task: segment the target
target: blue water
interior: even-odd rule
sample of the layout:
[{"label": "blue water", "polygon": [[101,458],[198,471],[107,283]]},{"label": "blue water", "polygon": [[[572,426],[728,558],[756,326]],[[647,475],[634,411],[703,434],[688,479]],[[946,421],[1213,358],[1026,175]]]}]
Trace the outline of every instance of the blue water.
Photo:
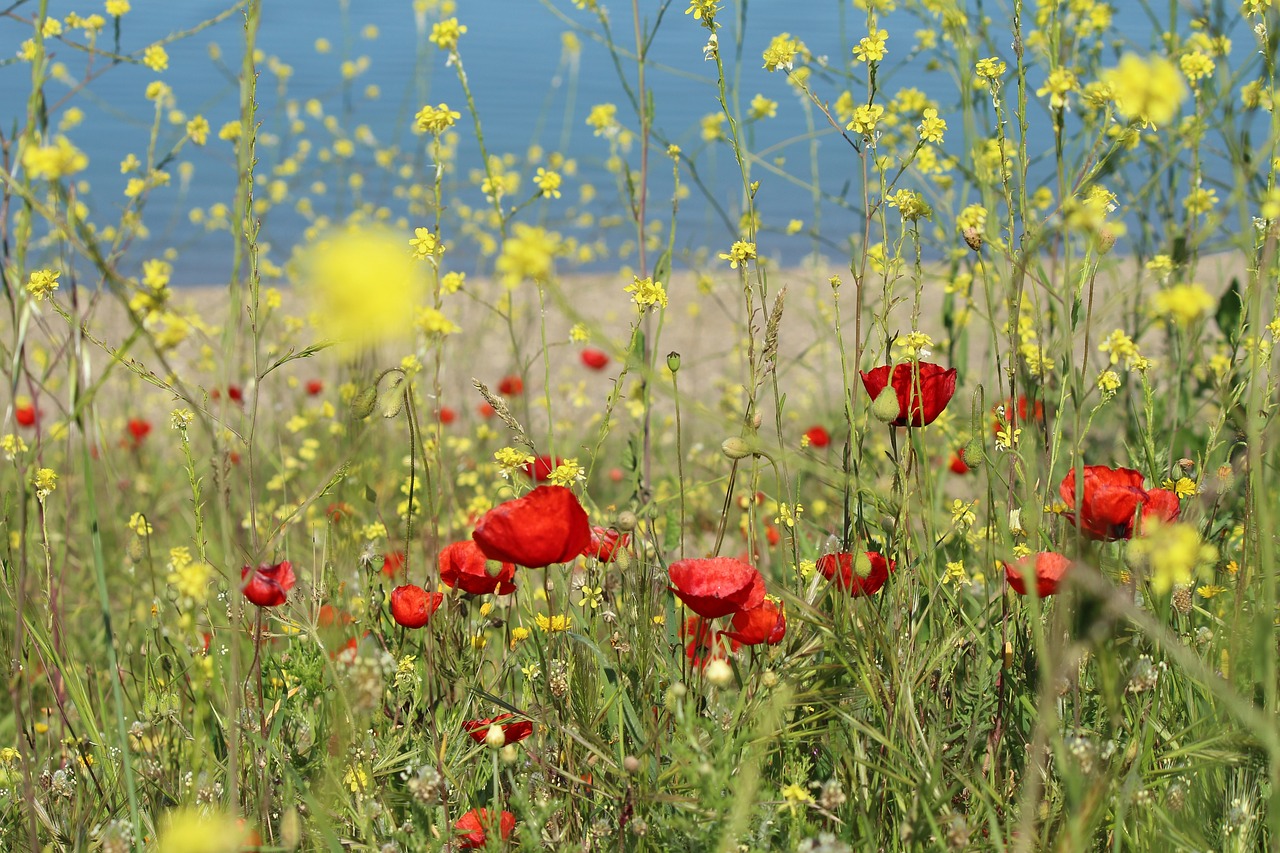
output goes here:
[{"label": "blue water", "polygon": [[[186,147],[177,159],[195,167],[189,183],[180,181],[177,163],[168,166],[174,183],[153,193],[144,216],[152,236],[132,246],[120,266],[128,273],[167,248],[177,249],[176,283],[218,283],[230,275],[231,237],[188,224],[188,210],[232,203],[235,174],[233,148],[214,136],[222,124],[236,119],[243,19],[240,14],[169,46],[170,68],[160,76],[137,64],[110,67],[67,103],[65,84],[50,83],[51,125],[68,105],[80,106],[86,118],[67,135],[90,156],[88,201],[100,225],[118,220],[126,180],[117,165],[129,152],[144,156],[154,111],[142,92],[157,75],[174,88],[179,110],[206,115],[214,131],[206,148]],[[609,147],[583,123],[592,104],[613,101],[627,127],[638,128],[606,46],[590,36],[600,30],[593,17],[565,0],[459,0],[457,16],[469,29],[460,44],[490,152],[523,155],[533,143],[576,159],[578,176],[566,178],[562,200],[535,204],[521,216],[590,240],[594,231],[577,232],[557,218],[577,204],[577,187],[589,180],[600,192],[587,209],[598,215],[626,213],[614,177],[603,169]],[[409,0],[353,0],[345,12],[338,0],[264,0],[259,47],[294,69],[282,99],[274,75],[262,64],[260,116],[264,133],[286,135],[285,102],[317,98],[348,133],[366,124],[381,145],[422,146],[423,140],[407,132],[412,115],[422,104],[444,102],[464,113],[458,166],[447,197],[478,208],[486,202],[466,176],[481,163],[454,68],[444,68],[444,55],[421,38]],[[649,84],[656,104],[655,128],[696,158],[711,199],[697,191],[680,206],[677,251],[724,250],[734,238],[741,189],[730,150],[723,143],[707,148],[698,135],[700,117],[718,111],[713,64],[702,59],[707,32],[684,14],[685,1],[668,6],[650,54]],[[740,84],[743,110],[757,91],[779,103],[778,115],[750,128],[751,149],[783,160],[781,168],[805,182],[812,176],[803,110],[783,75],[764,72],[759,56],[771,37],[785,30],[837,65],[866,31],[865,14],[838,0],[752,0],[747,8]],[[841,244],[861,225],[857,213],[830,198],[857,199],[861,164],[847,143],[830,129],[821,129],[817,147],[822,189],[822,251],[839,257]],[[291,206],[319,178],[330,186],[327,196],[312,196],[318,213],[338,213],[351,208],[338,168],[316,163],[313,152],[309,167],[291,180],[290,199],[267,215],[263,235],[272,261],[283,265],[306,224]],[[790,219],[814,222],[812,191],[755,166],[752,175],[763,183],[757,202],[772,233],[761,247],[789,264],[815,248],[812,238],[779,233]],[[133,11],[122,19],[120,46],[128,54],[226,10],[226,0],[133,0]],[[946,71],[928,71],[920,61],[894,69],[882,85],[887,95],[910,84],[946,105],[955,105],[955,83]],[[31,67],[19,62],[0,67],[0,118],[7,129],[24,116]],[[1145,51],[1152,38],[1152,22],[1140,3],[1118,1],[1114,37]],[[368,175],[362,195],[402,215],[403,204],[391,196],[392,179],[371,165],[372,150],[360,145],[351,167]],[[670,162],[657,147],[653,153],[649,219],[670,220]],[[905,55],[923,21],[901,9],[880,21],[889,34],[890,66]],[[472,244],[446,230],[449,268],[471,272],[487,268]],[[602,0],[609,7],[615,36],[625,49],[634,45],[629,2]],[[1009,56],[1009,34],[998,29],[1009,14],[1002,4],[985,3],[996,42],[978,53]],[[738,5],[726,1],[719,43],[727,65],[732,67]],[[30,30],[12,18],[0,20],[0,52],[10,56]],[[55,42],[49,48],[76,78],[85,75],[86,54]],[[562,61],[561,35],[577,25],[582,48],[576,73]],[[1049,150],[1047,113],[1036,104],[1031,151]],[[369,69],[345,88],[338,63],[369,56]],[[101,10],[101,3],[49,0],[50,15]],[[1243,28],[1234,33],[1233,64],[1248,60],[1253,37]],[[832,103],[847,83],[815,76],[814,86]],[[318,121],[308,118],[306,133],[319,149],[333,140]],[[258,151],[264,176],[283,154],[265,145]],[[947,151],[958,155],[958,116],[943,110],[951,121]],[[162,125],[160,150],[182,135],[180,126]],[[641,0],[642,14],[654,21],[661,3]],[[321,36],[333,42],[330,54],[318,54],[313,44]],[[37,2],[28,0],[14,14],[31,16]],[[521,197],[527,192],[534,167],[519,167],[525,176]],[[362,95],[371,83],[382,90],[376,101]],[[376,40],[361,35],[370,23],[379,29]],[[614,248],[632,232],[613,231]],[[210,46],[221,47],[222,61],[210,59]],[[426,170],[413,181],[426,184],[432,179]],[[636,68],[623,64],[633,86]],[[639,164],[638,143],[629,160]],[[111,44],[110,25],[101,43]]]}]

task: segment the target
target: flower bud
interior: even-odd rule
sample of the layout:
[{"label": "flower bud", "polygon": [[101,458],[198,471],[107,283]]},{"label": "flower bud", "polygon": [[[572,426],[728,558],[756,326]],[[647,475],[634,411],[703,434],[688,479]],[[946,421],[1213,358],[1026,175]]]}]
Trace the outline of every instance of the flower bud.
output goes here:
[{"label": "flower bud", "polygon": [[1113,247],[1117,238],[1115,233],[1112,229],[1104,227],[1098,232],[1097,239],[1098,250],[1100,255],[1107,255]]},{"label": "flower bud", "polygon": [[897,420],[901,412],[901,406],[896,393],[890,388],[884,388],[872,403],[871,412],[876,419],[887,424],[892,423]]},{"label": "flower bud", "polygon": [[966,228],[963,232],[963,237],[965,242],[972,250],[976,252],[980,250],[983,244],[983,238],[981,232],[973,228]]},{"label": "flower bud", "polygon": [[859,578],[864,579],[868,578],[874,569],[870,558],[865,551],[859,551],[855,556],[853,562],[853,571]]},{"label": "flower bud", "polygon": [[716,688],[723,688],[729,685],[733,680],[733,673],[732,666],[725,660],[718,658],[707,663],[704,673],[707,681]]},{"label": "flower bud", "polygon": [[730,459],[739,460],[744,458],[752,454],[752,450],[750,445],[745,439],[740,436],[733,436],[725,439],[722,443],[721,448],[723,454]]},{"label": "flower bud", "polygon": [[666,361],[669,371],[674,374],[679,371],[681,363],[681,358],[680,353],[673,351],[666,356]]},{"label": "flower bud", "polygon": [[985,461],[984,448],[980,437],[975,434],[964,447],[962,451],[962,456],[964,463],[972,469],[980,467]]},{"label": "flower bud", "polygon": [[485,738],[486,745],[496,749],[505,746],[506,742],[506,736],[502,727],[497,724],[491,724],[487,732]]},{"label": "flower bud", "polygon": [[376,387],[370,387],[358,393],[352,400],[350,404],[350,412],[354,418],[362,420],[368,418],[372,413],[376,405],[377,399],[377,392]]},{"label": "flower bud", "polygon": [[614,526],[618,530],[624,532],[629,532],[635,529],[638,522],[637,515],[629,510],[618,513]]},{"label": "flower bud", "polygon": [[513,764],[517,761],[518,755],[518,748],[513,744],[507,744],[500,749],[499,754],[499,758],[506,764]]},{"label": "flower bud", "polygon": [[634,774],[640,770],[641,766],[641,762],[635,755],[626,755],[623,760],[623,767],[626,772],[630,774]]}]

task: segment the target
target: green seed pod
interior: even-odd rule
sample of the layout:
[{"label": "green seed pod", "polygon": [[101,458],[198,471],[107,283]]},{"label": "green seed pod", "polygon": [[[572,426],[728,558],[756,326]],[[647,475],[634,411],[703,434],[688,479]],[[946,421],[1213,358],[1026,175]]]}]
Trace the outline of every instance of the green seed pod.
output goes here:
[{"label": "green seed pod", "polygon": [[674,374],[680,369],[681,361],[680,353],[673,351],[666,356],[666,361],[669,371]]},{"label": "green seed pod", "polygon": [[721,448],[723,454],[730,459],[737,460],[743,459],[753,453],[751,446],[745,439],[739,436],[733,436],[725,439],[722,443]]}]

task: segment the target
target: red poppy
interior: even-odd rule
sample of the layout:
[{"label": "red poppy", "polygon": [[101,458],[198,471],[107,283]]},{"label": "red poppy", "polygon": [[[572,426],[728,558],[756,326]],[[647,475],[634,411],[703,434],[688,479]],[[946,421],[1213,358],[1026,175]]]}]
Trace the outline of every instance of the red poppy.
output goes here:
[{"label": "red poppy", "polygon": [[306,382],[305,387],[306,393],[310,396],[319,396],[323,391],[324,385],[322,381],[318,379],[311,379]]},{"label": "red poppy", "polygon": [[36,407],[32,402],[27,404],[16,406],[14,413],[16,423],[20,426],[28,428],[34,426],[39,418],[39,413]]},{"label": "red poppy", "polygon": [[[488,559],[474,541],[464,540],[447,545],[440,553],[439,566],[442,582],[446,585],[474,595],[495,593],[507,595],[516,589],[514,582],[515,567],[509,560],[499,564]],[[489,573],[496,570],[496,574]]]},{"label": "red poppy", "polygon": [[[1016,407],[1012,405],[1012,401],[1008,399],[991,410],[997,416],[993,421],[993,433],[999,433],[1002,428],[1000,409],[1003,409],[1003,420],[1008,423],[1009,427],[1015,429],[1027,422],[1029,414],[1031,419],[1042,424],[1045,422],[1044,407],[1042,401],[1029,401],[1025,395],[1019,395]],[[1027,410],[1030,404],[1030,412]]]},{"label": "red poppy", "polygon": [[822,555],[817,562],[817,569],[826,578],[840,588],[847,589],[851,597],[871,596],[878,592],[885,584],[890,574],[895,568],[894,561],[885,559],[880,553],[867,551],[864,559],[855,560],[854,555],[848,551]]},{"label": "red poppy", "polygon": [[288,591],[294,586],[296,579],[290,562],[286,560],[276,564],[263,564],[257,567],[246,566],[242,567],[242,592],[250,602],[260,607],[272,607],[286,603]]},{"label": "red poppy", "polygon": [[710,660],[725,657],[725,650],[712,627],[710,620],[697,616],[691,616],[681,625],[680,634],[686,641],[685,653],[687,658],[692,665],[698,668],[704,667]]},{"label": "red poppy", "polygon": [[350,517],[353,512],[352,508],[348,504],[341,502],[332,502],[326,508],[326,514],[332,524],[339,523]]},{"label": "red poppy", "polygon": [[452,408],[446,407],[440,407],[438,414],[438,419],[441,424],[447,425],[453,423],[457,417],[457,413]]},{"label": "red poppy", "polygon": [[396,575],[404,566],[406,559],[406,554],[402,551],[393,551],[384,554],[381,572],[389,578],[394,579]]},{"label": "red poppy", "polygon": [[487,402],[483,402],[477,406],[477,411],[483,418],[488,419],[492,418],[496,413],[495,409]]},{"label": "red poppy", "polygon": [[150,422],[144,419],[138,418],[131,418],[127,424],[127,429],[131,437],[133,447],[140,447],[142,443],[152,429]]},{"label": "red poppy", "polygon": [[1019,595],[1027,595],[1027,586],[1022,572],[1030,568],[1029,564],[1034,558],[1034,569],[1037,597],[1044,598],[1057,592],[1062,579],[1072,564],[1068,558],[1055,552],[1041,552],[1034,555],[1029,555],[1018,559],[1014,565],[1005,562],[1005,569],[1009,584]]},{"label": "red poppy", "polygon": [[953,452],[948,466],[950,471],[958,475],[963,475],[970,472],[971,469],[964,459],[963,453],[963,449]]},{"label": "red poppy", "polygon": [[586,348],[581,353],[581,360],[584,366],[593,370],[602,370],[606,368],[609,362],[609,358],[607,354],[598,349],[592,348]]},{"label": "red poppy", "polygon": [[921,361],[917,371],[912,363],[904,362],[893,367],[881,366],[861,373],[862,384],[873,401],[888,387],[892,388],[899,402],[899,415],[890,425],[902,427],[918,427],[930,425],[944,410],[955,391],[957,370],[953,368],[946,369],[937,364]]},{"label": "red poppy", "polygon": [[1174,521],[1179,517],[1180,508],[1176,494],[1165,489],[1143,490],[1143,475],[1136,470],[1124,468],[1113,469],[1100,465],[1084,466],[1083,502],[1080,512],[1076,513],[1076,488],[1075,469],[1070,469],[1060,485],[1059,493],[1068,510],[1064,515],[1090,539],[1108,541],[1131,538],[1134,531],[1134,522],[1138,507],[1142,505],[1142,518],[1155,517],[1163,521]]},{"label": "red poppy", "polygon": [[[469,720],[464,722],[463,727],[477,744],[484,744],[491,726],[499,725],[504,735],[504,745],[516,743],[526,738],[533,732],[533,722],[526,720],[514,721],[514,715],[507,713],[491,719]],[[504,722],[511,719],[513,722]]]},{"label": "red poppy", "polygon": [[753,609],[740,611],[734,615],[732,622],[732,630],[720,633],[734,641],[735,645],[756,645],[764,643],[774,645],[781,641],[785,635],[786,621],[783,608],[774,602],[766,599],[761,605]]},{"label": "red poppy", "polygon": [[354,621],[351,614],[338,608],[331,604],[324,604],[319,608],[317,616],[317,623],[318,627],[325,628],[331,627],[335,624],[348,625]]},{"label": "red poppy", "polygon": [[425,626],[432,615],[440,606],[444,597],[442,593],[426,591],[417,585],[407,584],[395,588],[390,595],[390,606],[393,619],[398,624],[407,628],[419,628]]},{"label": "red poppy", "polygon": [[[228,386],[226,392],[229,399],[234,402],[239,403],[243,403],[243,390],[237,385],[232,384]],[[215,388],[211,391],[210,396],[212,400],[218,400],[222,397],[220,390]]]},{"label": "red poppy", "polygon": [[502,841],[508,839],[516,826],[516,819],[513,814],[505,810],[495,817],[491,817],[488,809],[481,808],[468,811],[454,825],[454,829],[461,834],[457,845],[462,849],[473,849],[485,847],[487,843],[487,832],[497,826]]},{"label": "red poppy", "polygon": [[352,664],[358,656],[359,639],[352,637],[341,647],[330,653],[331,660],[348,665]]},{"label": "red poppy", "polygon": [[603,563],[609,563],[614,561],[619,550],[626,547],[629,543],[630,535],[611,528],[592,526],[591,531],[591,540],[589,546],[583,551],[584,556],[593,557]]},{"label": "red poppy", "polygon": [[521,377],[514,375],[509,375],[500,380],[498,387],[498,391],[505,396],[516,396],[522,394],[524,389],[524,384]]},{"label": "red poppy", "polygon": [[781,541],[781,537],[780,533],[776,527],[772,525],[766,524],[765,533],[767,541],[770,547],[776,546]]},{"label": "red poppy", "polygon": [[559,457],[552,457],[548,455],[540,455],[532,462],[526,463],[523,467],[524,473],[537,483],[544,483],[548,481],[552,472],[560,465],[563,459]]},{"label": "red poppy", "polygon": [[486,557],[531,568],[541,568],[557,563],[569,562],[584,552],[591,543],[591,530],[586,513],[571,490],[561,486],[543,485],[522,497],[499,505],[485,514],[475,527],[472,538]]},{"label": "red poppy", "polygon": [[764,601],[765,591],[764,581],[759,571],[747,563],[728,557],[714,557],[680,560],[669,566],[670,588],[685,604],[688,608],[702,617],[710,619],[758,607]]},{"label": "red poppy", "polygon": [[831,440],[829,432],[821,425],[810,427],[805,433],[811,446],[822,449],[829,446]]},{"label": "red poppy", "polygon": [[611,482],[618,483],[622,481],[624,477],[623,469],[616,467],[609,469],[608,476]]}]

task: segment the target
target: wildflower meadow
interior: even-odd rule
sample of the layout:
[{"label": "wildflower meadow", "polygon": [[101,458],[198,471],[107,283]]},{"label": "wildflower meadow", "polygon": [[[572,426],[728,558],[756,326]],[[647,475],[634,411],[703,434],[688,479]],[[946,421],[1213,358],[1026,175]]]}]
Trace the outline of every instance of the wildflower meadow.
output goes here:
[{"label": "wildflower meadow", "polygon": [[18,851],[447,851],[1280,850],[1280,683],[1278,679],[1280,120],[1275,111],[1280,5],[1268,0],[329,0],[9,0],[0,4],[0,372],[0,660],[0,849]]}]

